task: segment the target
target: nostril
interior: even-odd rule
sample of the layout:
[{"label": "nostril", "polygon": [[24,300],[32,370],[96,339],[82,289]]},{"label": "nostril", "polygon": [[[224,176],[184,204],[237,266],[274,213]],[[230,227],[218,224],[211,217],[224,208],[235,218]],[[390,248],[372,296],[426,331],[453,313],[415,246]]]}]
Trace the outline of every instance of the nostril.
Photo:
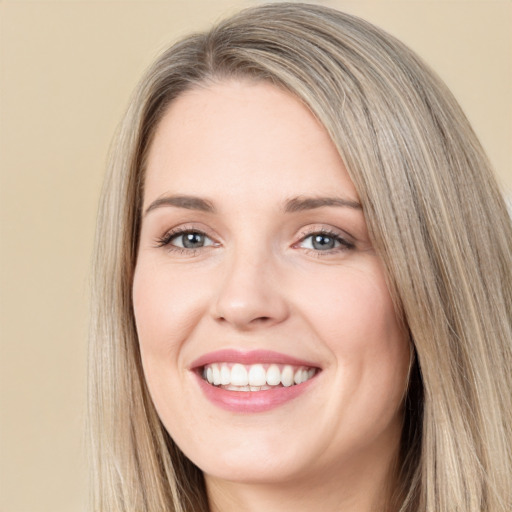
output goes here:
[{"label": "nostril", "polygon": [[271,322],[272,321],[272,317],[268,316],[260,316],[262,317],[257,317],[251,320],[249,323],[253,325],[262,324],[266,324]]},{"label": "nostril", "polygon": [[[257,317],[249,320],[247,323],[253,324],[258,323],[266,323],[271,321],[273,319],[269,316],[260,316],[262,317]],[[229,322],[229,319],[223,316],[219,316],[217,320],[221,322]]]}]

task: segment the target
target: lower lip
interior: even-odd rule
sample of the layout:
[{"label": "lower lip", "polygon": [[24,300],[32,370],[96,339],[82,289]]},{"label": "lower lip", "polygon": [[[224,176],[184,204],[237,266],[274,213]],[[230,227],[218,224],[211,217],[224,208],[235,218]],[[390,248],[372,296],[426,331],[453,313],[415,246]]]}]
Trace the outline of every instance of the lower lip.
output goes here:
[{"label": "lower lip", "polygon": [[196,374],[199,385],[206,398],[215,405],[223,409],[231,412],[246,413],[255,413],[268,411],[278,407],[296,398],[309,389],[314,378],[300,384],[287,387],[278,387],[273,389],[258,391],[232,391],[211,385],[200,376]]}]

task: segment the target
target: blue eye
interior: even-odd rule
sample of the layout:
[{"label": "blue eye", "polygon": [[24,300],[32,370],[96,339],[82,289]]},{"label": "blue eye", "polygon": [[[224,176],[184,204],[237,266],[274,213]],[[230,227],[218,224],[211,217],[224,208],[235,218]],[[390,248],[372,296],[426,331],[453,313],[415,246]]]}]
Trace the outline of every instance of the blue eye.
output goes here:
[{"label": "blue eye", "polygon": [[354,245],[338,235],[338,234],[326,232],[317,232],[304,237],[299,245],[302,248],[318,251],[328,251],[353,248]]},{"label": "blue eye", "polygon": [[162,247],[166,246],[170,249],[187,250],[193,250],[215,245],[215,242],[204,233],[200,231],[187,229],[187,230],[175,231],[168,233],[161,238],[157,240],[157,247]]},{"label": "blue eye", "polygon": [[189,249],[195,249],[213,245],[213,241],[209,238],[203,233],[196,231],[187,231],[181,233],[175,234],[169,239],[168,243],[172,245],[180,248]]}]

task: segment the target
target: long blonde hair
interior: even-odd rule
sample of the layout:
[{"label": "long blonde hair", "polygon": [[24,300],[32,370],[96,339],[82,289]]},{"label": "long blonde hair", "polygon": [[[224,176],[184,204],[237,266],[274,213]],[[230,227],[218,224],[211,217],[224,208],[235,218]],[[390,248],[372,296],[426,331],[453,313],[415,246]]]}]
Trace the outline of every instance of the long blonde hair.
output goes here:
[{"label": "long blonde hair", "polygon": [[409,328],[416,356],[406,400],[401,459],[400,484],[395,493],[393,510],[404,512],[505,512],[512,509],[512,320],[512,229],[510,219],[483,151],[462,111],[443,83],[402,43],[361,19],[316,5],[277,3],[245,10],[205,33],[186,38],[163,53],[142,79],[121,125],[113,149],[98,218],[90,351],[90,402],[89,415],[95,512],[208,511],[208,505],[201,471],[183,456],[158,419],[143,378],[131,301],[132,277],[136,261],[145,158],[151,138],[167,105],[182,92],[201,84],[232,77],[269,81],[294,93],[326,127],[340,154],[358,191],[372,240],[384,264],[397,312]]}]

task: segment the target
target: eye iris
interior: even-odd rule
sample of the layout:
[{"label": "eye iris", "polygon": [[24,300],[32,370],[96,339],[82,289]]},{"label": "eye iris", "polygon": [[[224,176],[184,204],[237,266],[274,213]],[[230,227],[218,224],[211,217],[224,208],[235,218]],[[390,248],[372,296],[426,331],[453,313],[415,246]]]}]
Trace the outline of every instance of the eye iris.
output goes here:
[{"label": "eye iris", "polygon": [[335,247],[335,239],[332,237],[324,235],[313,235],[312,245],[314,249],[322,250],[326,250],[331,249]]},{"label": "eye iris", "polygon": [[182,235],[182,239],[183,247],[188,248],[193,248],[202,247],[204,244],[204,235],[195,232],[187,233]]}]

